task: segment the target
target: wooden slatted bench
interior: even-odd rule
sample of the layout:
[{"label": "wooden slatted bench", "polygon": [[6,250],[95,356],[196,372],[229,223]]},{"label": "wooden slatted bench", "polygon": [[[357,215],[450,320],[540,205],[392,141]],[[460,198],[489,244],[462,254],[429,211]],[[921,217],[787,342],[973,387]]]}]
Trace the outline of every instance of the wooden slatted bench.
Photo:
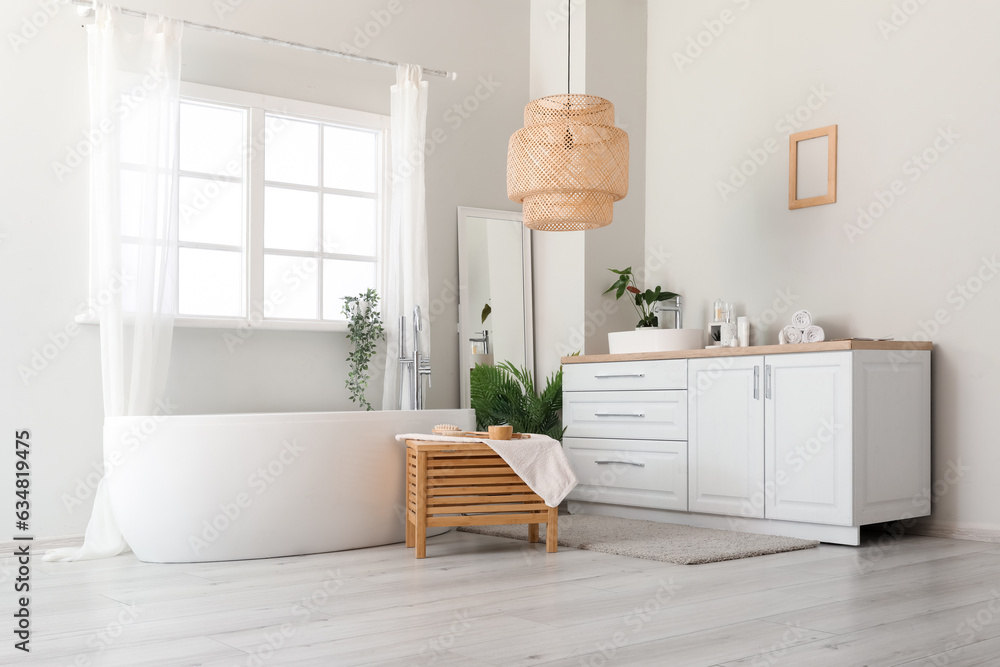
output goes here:
[{"label": "wooden slatted bench", "polygon": [[500,456],[484,443],[465,443],[407,440],[406,511],[406,547],[415,547],[415,556],[419,559],[426,558],[426,532],[428,527],[485,525],[528,524],[529,542],[539,542],[539,523],[547,523],[546,552],[557,552],[558,510],[550,507],[523,482]]}]

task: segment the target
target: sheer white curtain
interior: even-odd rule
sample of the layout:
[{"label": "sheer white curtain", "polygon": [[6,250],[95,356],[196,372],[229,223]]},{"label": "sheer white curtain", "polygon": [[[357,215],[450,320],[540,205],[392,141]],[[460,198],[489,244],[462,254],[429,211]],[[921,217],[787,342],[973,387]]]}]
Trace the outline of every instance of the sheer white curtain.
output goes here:
[{"label": "sheer white curtain", "polygon": [[[430,355],[430,331],[426,321],[429,314],[427,225],[426,221],[424,169],[428,85],[423,79],[420,66],[400,64],[397,69],[397,83],[391,87],[391,123],[392,195],[389,228],[383,236],[382,274],[383,312],[388,343],[383,395],[383,409],[399,409],[398,385],[400,372],[398,362],[399,316],[407,316],[407,331],[402,332],[411,347],[413,306],[420,305],[424,327],[421,337],[421,354]],[[403,387],[403,406],[407,406],[410,392],[408,386]]]},{"label": "sheer white curtain", "polygon": [[[119,10],[96,2],[96,22],[88,28],[91,136],[97,137],[91,156],[90,191],[90,278],[92,308],[100,313],[100,333],[105,417],[154,414],[165,384],[178,299],[177,265],[179,138],[179,93],[182,23],[153,15],[146,18],[142,35],[126,33]],[[105,478],[100,482],[83,547],[51,550],[45,560],[81,560],[114,556],[129,549],[119,530],[110,505],[108,481],[115,471],[106,459]]]}]

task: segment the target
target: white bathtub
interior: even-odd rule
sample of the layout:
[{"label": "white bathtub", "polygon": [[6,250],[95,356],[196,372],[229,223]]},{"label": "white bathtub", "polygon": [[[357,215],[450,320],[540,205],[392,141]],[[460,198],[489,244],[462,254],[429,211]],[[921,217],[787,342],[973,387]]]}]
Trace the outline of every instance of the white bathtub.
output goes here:
[{"label": "white bathtub", "polygon": [[104,437],[109,495],[120,529],[139,560],[150,562],[192,562],[249,559],[327,552],[401,542],[405,538],[403,506],[405,445],[394,440],[395,433],[428,432],[437,423],[452,423],[471,430],[474,426],[473,410],[426,410],[412,411],[248,414],[110,418],[106,421]]}]

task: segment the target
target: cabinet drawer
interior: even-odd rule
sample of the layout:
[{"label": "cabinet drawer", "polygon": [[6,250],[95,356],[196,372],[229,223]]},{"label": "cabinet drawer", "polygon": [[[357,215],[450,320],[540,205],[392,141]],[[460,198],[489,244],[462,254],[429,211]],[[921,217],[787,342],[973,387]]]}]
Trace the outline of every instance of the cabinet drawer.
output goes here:
[{"label": "cabinet drawer", "polygon": [[687,392],[683,390],[668,391],[656,391],[566,392],[563,399],[563,419],[567,437],[657,440],[687,440]]},{"label": "cabinet drawer", "polygon": [[687,360],[673,360],[563,364],[563,385],[565,391],[645,390],[687,389]]},{"label": "cabinet drawer", "polygon": [[564,438],[564,449],[580,483],[568,497],[572,500],[629,505],[679,510],[687,510],[687,454],[685,442],[668,441],[612,440]]}]

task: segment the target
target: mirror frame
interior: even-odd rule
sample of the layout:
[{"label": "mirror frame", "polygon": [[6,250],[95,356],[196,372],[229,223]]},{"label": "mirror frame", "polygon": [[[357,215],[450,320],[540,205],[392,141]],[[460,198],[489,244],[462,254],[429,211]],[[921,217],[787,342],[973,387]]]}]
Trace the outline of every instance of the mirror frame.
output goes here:
[{"label": "mirror frame", "polygon": [[533,323],[531,230],[523,227],[523,217],[521,211],[508,211],[460,206],[457,210],[459,285],[458,321],[457,329],[459,338],[459,367],[461,402],[461,408],[471,408],[470,382],[469,371],[471,356],[468,338],[472,330],[466,331],[466,324],[474,320],[472,314],[467,312],[470,298],[468,294],[469,284],[468,262],[464,252],[466,244],[466,224],[469,218],[484,218],[515,221],[522,227],[522,277],[524,318],[525,364],[534,375],[534,340]]}]

